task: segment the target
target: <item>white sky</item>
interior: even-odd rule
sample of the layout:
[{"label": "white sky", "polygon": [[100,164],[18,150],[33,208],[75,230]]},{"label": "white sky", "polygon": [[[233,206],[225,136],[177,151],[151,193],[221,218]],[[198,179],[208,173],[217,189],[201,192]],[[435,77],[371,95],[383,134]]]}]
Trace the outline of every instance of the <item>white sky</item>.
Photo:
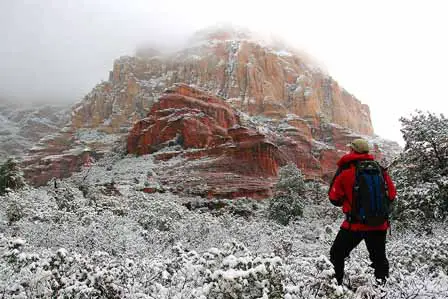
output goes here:
[{"label": "white sky", "polygon": [[364,103],[370,106],[375,132],[380,136],[401,142],[398,118],[418,109],[448,114],[446,79],[445,73],[448,68],[448,43],[447,39],[448,19],[448,1],[425,0],[421,1],[378,0],[374,1],[324,0],[303,1],[295,0],[258,1],[230,0],[225,1],[201,0],[177,1],[171,0],[0,0],[0,95],[31,100],[46,100],[77,101],[99,81],[105,79],[114,59],[121,55],[132,53],[136,45],[143,42],[156,42],[158,46],[167,48],[181,44],[193,31],[221,22],[229,22],[258,31],[279,35],[318,59],[340,84]]}]

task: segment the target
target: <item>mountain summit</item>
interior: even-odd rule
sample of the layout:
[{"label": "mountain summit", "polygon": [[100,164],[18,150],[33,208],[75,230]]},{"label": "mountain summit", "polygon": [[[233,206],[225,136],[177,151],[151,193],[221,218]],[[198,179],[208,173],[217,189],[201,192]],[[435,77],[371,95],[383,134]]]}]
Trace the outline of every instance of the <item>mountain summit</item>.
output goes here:
[{"label": "mountain summit", "polygon": [[73,116],[73,124],[77,127],[89,126],[94,127],[101,127],[109,131],[102,123],[106,120],[107,128],[111,124],[115,131],[126,124],[130,126],[135,119],[135,115],[144,116],[146,110],[162,93],[164,89],[180,82],[196,86],[226,99],[236,108],[252,115],[263,115],[268,117],[281,118],[291,113],[309,120],[318,125],[323,121],[336,124],[366,135],[373,135],[373,129],[368,106],[363,104],[339,85],[334,79],[309,63],[308,57],[300,57],[297,51],[282,47],[282,43],[272,41],[264,41],[258,36],[250,31],[229,27],[217,27],[203,30],[193,35],[190,46],[169,55],[162,55],[156,51],[140,49],[138,53],[148,53],[133,57],[127,56],[119,58],[115,62],[108,81],[100,84],[78,104]]}]

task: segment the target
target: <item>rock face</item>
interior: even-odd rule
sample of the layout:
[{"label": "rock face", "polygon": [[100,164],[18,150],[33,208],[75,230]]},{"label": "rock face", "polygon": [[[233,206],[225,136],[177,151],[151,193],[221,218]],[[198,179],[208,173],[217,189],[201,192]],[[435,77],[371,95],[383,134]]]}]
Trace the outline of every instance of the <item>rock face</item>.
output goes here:
[{"label": "rock face", "polygon": [[[290,115],[282,119],[267,119],[262,123],[256,123],[253,117],[242,114],[228,104],[225,100],[184,84],[177,84],[166,92],[153,106],[147,117],[135,123],[128,136],[127,149],[130,154],[153,154],[156,159],[161,160],[179,159],[180,162],[169,168],[161,167],[159,173],[162,184],[173,191],[208,197],[220,197],[231,198],[238,197],[265,198],[271,195],[272,185],[275,181],[280,167],[289,163],[295,163],[309,177],[330,180],[337,160],[346,150],[346,144],[356,137],[351,131],[331,124],[317,128],[313,127],[313,121]],[[319,142],[315,138],[326,138],[333,146]]]},{"label": "rock face", "polygon": [[145,154],[152,153],[162,146],[171,143],[180,144],[184,149],[195,148],[200,148],[216,146],[226,143],[230,138],[228,134],[228,129],[236,125],[239,121],[234,110],[224,101],[188,86],[178,84],[174,90],[170,90],[166,95],[162,96],[158,102],[154,104],[148,117],[136,123],[129,134],[128,141],[128,153]]},{"label": "rock face", "polygon": [[155,153],[155,158],[163,160],[179,156],[187,160],[180,165],[160,173],[162,182],[171,187],[176,185],[176,191],[211,197],[239,197],[246,196],[254,198],[263,198],[270,195],[270,184],[266,184],[266,180],[270,180],[277,175],[278,166],[281,159],[277,147],[268,140],[265,136],[250,128],[242,127],[236,111],[225,101],[207,93],[183,84],[178,84],[163,96],[154,104],[148,117],[137,122],[129,133],[127,147],[129,153],[138,154],[148,154]]},{"label": "rock face", "polygon": [[23,103],[6,103],[0,104],[0,160],[5,160],[9,156],[13,156],[20,157],[41,138],[59,131],[61,127],[65,125],[70,118],[69,108],[62,105],[34,105]]},{"label": "rock face", "polygon": [[317,128],[322,120],[348,128],[355,132],[367,135],[373,134],[369,108],[339,86],[335,80],[310,64],[301,54],[284,46],[273,43],[264,43],[257,40],[252,33],[226,28],[199,32],[193,38],[190,47],[170,55],[163,56],[151,49],[140,49],[137,57],[122,57],[115,61],[108,82],[103,82],[93,89],[75,108],[72,115],[72,125],[76,128],[94,128],[111,133],[123,132],[137,120],[145,116],[154,101],[163,93],[164,89],[178,82],[194,85],[225,98],[236,108],[251,115],[262,115],[278,119],[292,113],[311,122]]},{"label": "rock face", "polygon": [[[158,175],[162,186],[175,192],[211,197],[241,197],[264,198],[269,197],[280,167],[290,162],[296,164],[308,177],[329,180],[333,173],[336,161],[346,151],[345,144],[357,137],[374,138],[369,109],[341,87],[332,78],[315,67],[305,56],[278,43],[260,41],[250,32],[226,28],[201,31],[193,37],[189,46],[173,54],[163,55],[152,49],[139,49],[135,57],[121,57],[115,61],[108,80],[99,84],[80,102],[73,107],[70,122],[59,132],[41,140],[24,159],[25,173],[29,181],[36,185],[44,184],[53,177],[66,177],[113,147],[125,144],[128,152],[134,154],[150,154],[161,163]],[[154,188],[146,188],[148,192],[155,192]]]},{"label": "rock face", "polygon": [[31,184],[35,186],[40,186],[45,184],[50,180],[54,178],[65,178],[71,176],[73,172],[80,171],[82,166],[87,166],[96,158],[101,157],[101,152],[93,153],[91,149],[80,143],[76,138],[76,134],[67,127],[57,133],[49,135],[43,138],[29,150],[22,160],[22,166],[26,180]]}]

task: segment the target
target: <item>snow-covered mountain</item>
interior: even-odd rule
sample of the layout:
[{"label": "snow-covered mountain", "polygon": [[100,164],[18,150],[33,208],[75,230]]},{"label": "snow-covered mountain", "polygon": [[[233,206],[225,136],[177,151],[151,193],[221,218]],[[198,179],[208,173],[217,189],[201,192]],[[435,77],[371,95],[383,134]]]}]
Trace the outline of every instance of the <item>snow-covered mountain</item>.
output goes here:
[{"label": "snow-covered mountain", "polygon": [[129,126],[136,120],[146,115],[151,104],[163,94],[164,90],[176,83],[184,83],[204,90],[224,98],[236,108],[250,115],[261,115],[274,118],[282,118],[291,113],[309,120],[317,126],[324,120],[347,128],[361,134],[372,135],[373,129],[368,106],[362,103],[342,87],[330,76],[324,72],[304,54],[278,41],[265,39],[250,31],[229,27],[215,27],[202,30],[193,35],[190,43],[184,48],[173,53],[160,54],[152,49],[140,49],[137,56],[123,56],[115,61],[108,81],[99,84],[76,106],[72,118],[72,125],[78,128],[88,127],[110,132],[119,132]]},{"label": "snow-covered mountain", "polygon": [[11,156],[21,157],[27,151],[37,142],[43,137],[59,131],[70,119],[70,110],[68,105],[38,105],[22,104],[3,102],[0,106],[0,160],[4,160],[6,157]]},{"label": "snow-covered mountain", "polygon": [[[376,153],[384,157],[391,156],[400,150],[396,143],[379,140],[374,134],[369,109],[301,53],[276,40],[263,39],[251,32],[234,28],[220,27],[197,32],[186,47],[176,52],[163,54],[148,48],[139,49],[136,56],[121,57],[115,61],[108,80],[97,85],[71,110],[71,120],[58,132],[43,139],[32,148],[24,159],[25,172],[29,181],[36,185],[43,185],[52,177],[68,177],[93,156],[97,158],[114,149],[126,147],[129,153],[144,154],[156,151],[169,151],[173,139],[186,141],[174,155],[197,159],[175,173],[166,173],[166,189],[177,188],[173,179],[184,177],[182,172],[190,169],[204,171],[197,177],[192,173],[192,180],[209,187],[201,190],[202,195],[215,194],[223,180],[229,180],[233,196],[253,194],[268,196],[279,166],[290,162],[298,165],[308,177],[329,180],[335,163],[346,149],[345,145],[354,138],[364,136],[370,140]],[[194,98],[184,101],[200,106],[187,108],[178,106],[181,101],[163,101],[164,109],[158,109],[160,100],[171,93],[170,98]],[[159,119],[155,125],[161,130],[150,137],[145,131],[148,117]],[[238,121],[232,123],[241,129],[223,126],[220,111],[225,111]],[[229,161],[215,159],[226,141],[227,153],[233,152]],[[206,116],[199,113],[179,112],[183,109],[207,109]],[[166,123],[159,116],[167,112],[171,110],[170,122]],[[183,122],[192,114],[194,119],[188,124]],[[174,157],[164,153],[161,158],[165,159]],[[199,186],[184,186],[188,191]],[[190,91],[185,95],[179,85]],[[183,124],[173,125],[175,118]],[[251,190],[239,190],[248,186]],[[222,168],[227,163],[230,169]],[[219,106],[227,108],[215,110]]]}]

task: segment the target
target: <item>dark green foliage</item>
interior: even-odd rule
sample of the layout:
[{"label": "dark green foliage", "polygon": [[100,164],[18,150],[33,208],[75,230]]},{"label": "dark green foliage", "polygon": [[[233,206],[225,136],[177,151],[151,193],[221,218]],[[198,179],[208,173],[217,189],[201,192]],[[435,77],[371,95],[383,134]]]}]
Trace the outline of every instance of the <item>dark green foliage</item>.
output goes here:
[{"label": "dark green foliage", "polygon": [[317,180],[313,180],[313,181],[308,182],[308,193],[310,197],[314,202],[315,203],[320,203],[327,199],[327,192],[326,192],[328,188],[322,181]]},{"label": "dark green foliage", "polygon": [[410,119],[405,118],[401,118],[403,138],[406,143],[404,153],[402,158],[409,170],[408,178],[411,179],[410,184],[414,181],[433,182],[437,181],[442,177],[448,175],[448,119],[442,114],[438,115],[428,112],[426,113],[418,111],[416,115],[412,115]]},{"label": "dark green foliage", "polygon": [[268,217],[273,220],[274,220],[283,225],[287,225],[292,220],[297,217],[302,216],[303,212],[303,203],[305,192],[305,185],[304,178],[300,170],[296,166],[295,164],[288,164],[280,169],[279,179],[274,189],[274,197],[270,200],[268,208]]},{"label": "dark green foliage", "polygon": [[417,113],[409,118],[401,118],[403,137],[406,143],[404,151],[391,171],[392,176],[396,183],[398,194],[398,199],[395,209],[393,213],[393,217],[407,221],[414,219],[425,221],[429,219],[442,219],[448,217],[448,120],[443,114],[437,115],[433,113],[417,111]]},{"label": "dark green foliage", "polygon": [[17,161],[11,158],[10,158],[0,166],[0,195],[4,194],[10,190],[16,190],[21,188],[25,185],[22,173],[19,168]]},{"label": "dark green foliage", "polygon": [[20,201],[16,200],[11,200],[8,205],[6,209],[5,214],[9,224],[11,224],[21,219],[25,216],[24,209],[24,208]]},{"label": "dark green foliage", "polygon": [[202,212],[208,212],[213,215],[220,216],[226,214],[231,214],[236,216],[240,216],[245,218],[249,218],[255,216],[256,211],[260,209],[260,204],[256,201],[252,199],[243,199],[243,198],[235,200],[235,199],[230,200],[228,199],[212,199],[196,198],[183,203],[182,205],[190,210],[194,210]]}]

